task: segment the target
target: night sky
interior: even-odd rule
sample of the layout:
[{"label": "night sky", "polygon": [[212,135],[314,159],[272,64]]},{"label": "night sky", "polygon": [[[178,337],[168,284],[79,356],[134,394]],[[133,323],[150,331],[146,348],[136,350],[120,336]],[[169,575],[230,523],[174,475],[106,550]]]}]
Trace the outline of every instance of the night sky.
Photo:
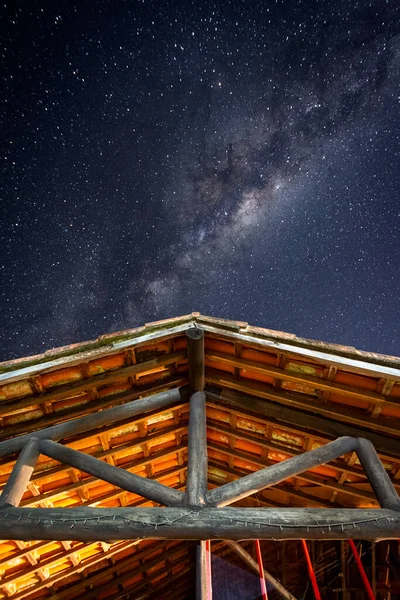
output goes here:
[{"label": "night sky", "polygon": [[1,163],[0,282],[1,336],[0,358],[4,360],[194,311],[383,353],[399,355],[400,237],[400,9],[399,0],[273,0],[238,2],[180,1],[5,1],[1,9],[1,68],[3,83],[0,97]]}]

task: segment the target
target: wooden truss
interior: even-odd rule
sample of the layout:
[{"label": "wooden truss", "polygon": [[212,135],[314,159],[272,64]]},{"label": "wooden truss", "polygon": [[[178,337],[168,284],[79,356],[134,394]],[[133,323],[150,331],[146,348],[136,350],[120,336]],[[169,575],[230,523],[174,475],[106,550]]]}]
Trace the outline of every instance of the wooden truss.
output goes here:
[{"label": "wooden truss", "polygon": [[[367,439],[345,436],[316,449],[293,457],[211,490],[207,486],[206,396],[204,390],[204,339],[202,330],[194,328],[187,331],[190,384],[190,413],[188,435],[188,463],[187,484],[185,493],[111,465],[59,443],[62,439],[144,413],[169,407],[180,402],[187,391],[183,388],[161,393],[42,430],[5,441],[0,443],[0,456],[20,452],[19,457],[0,497],[0,527],[3,539],[26,540],[51,540],[108,541],[150,538],[200,540],[219,539],[230,540],[253,539],[363,539],[376,540],[400,537],[400,499],[371,442]],[[322,465],[350,452],[356,453],[380,505],[381,509],[252,508],[226,507],[244,498],[315,467]],[[126,490],[138,494],[165,506],[154,508],[20,508],[19,505],[40,453]]]}]

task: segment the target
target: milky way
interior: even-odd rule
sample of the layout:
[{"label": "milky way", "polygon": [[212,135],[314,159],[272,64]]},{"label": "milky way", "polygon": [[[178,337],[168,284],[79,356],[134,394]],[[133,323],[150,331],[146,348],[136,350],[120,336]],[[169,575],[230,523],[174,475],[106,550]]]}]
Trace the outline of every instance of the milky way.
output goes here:
[{"label": "milky way", "polygon": [[1,226],[2,268],[3,358],[24,354],[193,310],[382,352],[399,354],[397,317],[399,290],[399,179],[400,10],[394,2],[264,2],[259,5],[234,4],[112,5],[100,2],[93,12],[55,2],[43,9],[32,9],[30,3],[6,10],[3,59],[7,93],[2,100],[2,121],[6,134],[2,148],[4,217]]}]

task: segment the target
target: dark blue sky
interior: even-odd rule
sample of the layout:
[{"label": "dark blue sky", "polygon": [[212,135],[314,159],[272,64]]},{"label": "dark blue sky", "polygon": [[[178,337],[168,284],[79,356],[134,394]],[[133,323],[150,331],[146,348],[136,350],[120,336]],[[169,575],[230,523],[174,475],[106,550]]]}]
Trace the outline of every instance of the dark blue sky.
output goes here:
[{"label": "dark blue sky", "polygon": [[400,193],[400,5],[396,2],[366,1],[161,2],[54,2],[7,4],[1,10],[3,92],[0,99],[1,143],[0,304],[2,318],[1,359],[16,357],[195,310],[309,337],[399,356]]}]

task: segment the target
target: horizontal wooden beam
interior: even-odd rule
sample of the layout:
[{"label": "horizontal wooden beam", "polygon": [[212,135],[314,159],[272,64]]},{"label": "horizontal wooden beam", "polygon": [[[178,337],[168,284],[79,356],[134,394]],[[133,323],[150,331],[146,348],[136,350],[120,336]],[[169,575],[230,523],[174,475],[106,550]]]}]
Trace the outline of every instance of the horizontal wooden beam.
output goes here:
[{"label": "horizontal wooden beam", "polygon": [[186,386],[188,382],[186,373],[182,374],[178,374],[165,378],[161,377],[158,381],[149,383],[141,387],[137,386],[125,391],[117,393],[110,393],[94,402],[89,400],[83,403],[38,417],[8,426],[0,435],[1,441],[17,436],[24,435],[28,433],[50,427],[56,424],[83,417],[92,414],[152,395],[181,387]]},{"label": "horizontal wooden beam", "polygon": [[132,417],[145,412],[169,407],[175,403],[181,401],[182,388],[158,393],[139,400],[136,400],[83,417],[69,421],[44,429],[35,432],[34,435],[28,434],[0,442],[0,456],[4,456],[21,450],[29,440],[33,437],[40,439],[49,439],[58,440],[76,435],[86,431],[90,431],[115,422]]},{"label": "horizontal wooden beam", "polygon": [[212,336],[230,342],[237,342],[256,349],[262,349],[279,354],[287,354],[293,357],[306,357],[319,364],[336,366],[342,370],[365,375],[386,378],[400,379],[399,360],[386,360],[384,365],[384,357],[379,356],[379,365],[374,354],[366,360],[355,350],[350,353],[336,354],[334,345],[327,345],[329,350],[324,352],[317,341],[312,348],[309,340],[300,340],[296,337],[294,345],[287,341],[276,340],[269,337],[260,337],[260,331],[246,333],[242,333],[213,326],[205,322],[200,317],[199,322],[204,331],[215,335]]},{"label": "horizontal wooden beam", "polygon": [[13,411],[45,403],[74,397],[88,390],[92,390],[108,383],[115,383],[129,378],[130,377],[179,362],[186,358],[186,352],[183,350],[172,354],[164,355],[139,363],[81,380],[59,386],[43,393],[0,403],[0,416],[5,415]]},{"label": "horizontal wooden beam", "polygon": [[371,429],[400,437],[400,429],[395,419],[387,420],[379,418],[371,419],[370,416],[356,409],[352,409],[342,404],[331,404],[319,402],[306,394],[277,390],[270,385],[252,380],[236,379],[231,375],[227,373],[221,374],[221,372],[213,369],[207,369],[207,381],[208,385],[214,385],[238,391],[253,396],[270,400],[283,406],[302,410],[311,414],[315,414],[347,424],[350,424],[367,429]]},{"label": "horizontal wooden beam", "polygon": [[0,511],[0,530],[4,539],[27,540],[45,540],[112,541],[128,539],[177,539],[196,540],[219,539],[241,540],[248,539],[348,539],[352,538],[369,540],[396,539],[400,538],[400,512],[383,509],[357,509],[281,508],[205,508],[201,509],[179,508],[80,508],[30,509],[10,507]]},{"label": "horizontal wooden beam", "polygon": [[[335,421],[328,418],[299,410],[270,401],[254,397],[251,392],[244,393],[221,389],[216,392],[206,391],[206,396],[221,405],[227,406],[232,410],[239,409],[249,414],[253,414],[260,418],[271,419],[292,425],[304,435],[304,431],[317,432],[321,435],[329,435],[335,438],[339,435],[357,437],[361,435],[369,439],[377,450],[398,461],[400,452],[398,440],[379,434],[374,431],[361,430],[359,427]],[[370,421],[372,427],[375,421]]]},{"label": "horizontal wooden beam", "polygon": [[113,466],[96,458],[50,440],[40,440],[40,451],[49,457],[71,466],[123,489],[168,506],[177,506],[182,504],[184,499],[184,494],[174,489],[167,487],[155,480],[148,479],[129,472],[121,468]]},{"label": "horizontal wooden beam", "polygon": [[321,378],[300,373],[272,366],[268,364],[228,355],[210,350],[206,351],[206,362],[208,360],[252,372],[273,377],[278,380],[291,382],[312,387],[321,391],[331,392],[351,398],[359,399],[370,404],[400,408],[400,402],[393,400],[386,396],[369,390],[357,388]]},{"label": "horizontal wooden beam", "polygon": [[286,479],[313,468],[329,462],[342,455],[346,454],[355,450],[357,446],[357,439],[350,437],[342,437],[336,440],[309,452],[304,453],[280,462],[245,476],[237,480],[224,485],[208,492],[207,497],[207,505],[219,507],[225,506],[268,487],[278,484]]}]

